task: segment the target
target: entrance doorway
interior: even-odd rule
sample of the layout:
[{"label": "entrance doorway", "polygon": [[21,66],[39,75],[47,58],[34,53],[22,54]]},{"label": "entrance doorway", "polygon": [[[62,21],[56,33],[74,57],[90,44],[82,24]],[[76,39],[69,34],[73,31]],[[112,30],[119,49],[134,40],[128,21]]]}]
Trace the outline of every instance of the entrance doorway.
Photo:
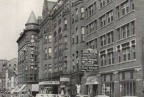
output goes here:
[{"label": "entrance doorway", "polygon": [[58,94],[58,85],[53,85],[53,89],[52,94]]},{"label": "entrance doorway", "polygon": [[86,86],[87,90],[87,95],[91,95],[89,96],[94,97],[97,95],[98,95],[98,85],[94,84],[90,85],[88,85]]}]

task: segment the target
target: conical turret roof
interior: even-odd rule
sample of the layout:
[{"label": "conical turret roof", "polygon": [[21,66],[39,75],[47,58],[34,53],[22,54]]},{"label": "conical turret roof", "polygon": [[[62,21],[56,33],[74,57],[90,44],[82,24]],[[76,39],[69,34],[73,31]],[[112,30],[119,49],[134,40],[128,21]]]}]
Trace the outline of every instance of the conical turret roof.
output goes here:
[{"label": "conical turret roof", "polygon": [[26,24],[37,24],[37,20],[35,15],[33,11],[32,11],[28,19]]}]

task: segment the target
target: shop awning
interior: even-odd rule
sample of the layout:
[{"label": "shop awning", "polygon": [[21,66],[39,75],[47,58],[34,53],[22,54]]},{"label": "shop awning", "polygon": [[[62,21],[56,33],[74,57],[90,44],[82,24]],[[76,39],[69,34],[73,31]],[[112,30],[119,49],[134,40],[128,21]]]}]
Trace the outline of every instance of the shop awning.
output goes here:
[{"label": "shop awning", "polygon": [[13,91],[13,93],[16,93],[20,87],[21,86],[17,86]]},{"label": "shop awning", "polygon": [[22,85],[17,91],[18,92],[22,92],[22,89],[23,91],[26,86],[26,84]]},{"label": "shop awning", "polygon": [[9,90],[5,90],[4,93],[5,94],[9,93]]},{"label": "shop awning", "polygon": [[98,84],[98,77],[96,76],[88,76],[86,80],[86,85]]},{"label": "shop awning", "polygon": [[15,89],[15,88],[10,91],[12,93],[13,93]]}]

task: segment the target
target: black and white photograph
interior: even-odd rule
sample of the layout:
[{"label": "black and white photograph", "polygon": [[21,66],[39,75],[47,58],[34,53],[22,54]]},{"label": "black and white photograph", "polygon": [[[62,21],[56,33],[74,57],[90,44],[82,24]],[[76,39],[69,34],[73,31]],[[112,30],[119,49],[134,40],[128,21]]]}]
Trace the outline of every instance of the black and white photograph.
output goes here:
[{"label": "black and white photograph", "polygon": [[0,97],[144,97],[144,0],[0,0]]}]

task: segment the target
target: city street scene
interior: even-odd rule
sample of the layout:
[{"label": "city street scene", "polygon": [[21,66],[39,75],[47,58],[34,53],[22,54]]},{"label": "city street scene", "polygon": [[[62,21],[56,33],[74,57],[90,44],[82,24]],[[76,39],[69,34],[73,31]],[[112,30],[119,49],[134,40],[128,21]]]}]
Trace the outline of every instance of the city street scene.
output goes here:
[{"label": "city street scene", "polygon": [[0,97],[144,97],[144,0],[0,0]]}]

